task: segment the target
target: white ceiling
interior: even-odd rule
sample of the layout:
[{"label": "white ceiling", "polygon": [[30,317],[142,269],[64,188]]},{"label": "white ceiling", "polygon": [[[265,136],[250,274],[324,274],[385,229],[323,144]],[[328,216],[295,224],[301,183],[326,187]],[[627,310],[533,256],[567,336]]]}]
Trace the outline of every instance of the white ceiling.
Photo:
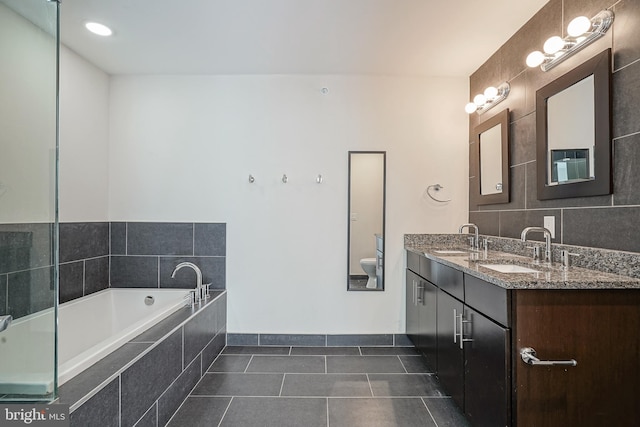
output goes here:
[{"label": "white ceiling", "polygon": [[[61,5],[61,37],[64,44],[110,74],[371,74],[433,76],[468,76],[475,70],[548,1],[541,0],[353,0],[64,0]],[[88,33],[82,24],[90,20],[101,22],[115,30],[112,37],[104,38]]]}]

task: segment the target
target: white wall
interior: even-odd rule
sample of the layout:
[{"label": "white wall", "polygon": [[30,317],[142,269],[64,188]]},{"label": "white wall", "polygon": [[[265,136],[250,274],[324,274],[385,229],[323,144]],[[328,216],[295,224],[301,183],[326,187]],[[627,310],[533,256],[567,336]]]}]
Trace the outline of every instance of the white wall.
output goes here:
[{"label": "white wall", "polygon": [[[468,152],[467,117],[463,110],[468,91],[467,78],[410,78],[347,76],[112,76],[110,97],[109,216],[111,221],[202,221],[227,223],[227,287],[229,294],[228,327],[229,332],[312,333],[388,333],[404,331],[404,267],[403,234],[411,232],[454,232],[467,218]],[[387,187],[386,292],[346,292],[347,166],[349,150],[387,150]],[[444,206],[423,198],[425,186],[438,182],[445,186],[454,201]],[[314,180],[320,172],[325,179],[320,186]],[[289,184],[281,183],[282,174],[289,176]],[[249,173],[257,179],[249,185]],[[326,95],[321,92],[322,86],[330,89]]]},{"label": "white wall", "polygon": [[55,214],[54,205],[56,123],[56,49],[55,38],[0,3],[0,223],[53,222]]},{"label": "white wall", "polygon": [[62,45],[60,60],[60,181],[59,189],[60,221],[64,222],[85,221],[108,221],[108,152],[109,76],[67,48]]}]

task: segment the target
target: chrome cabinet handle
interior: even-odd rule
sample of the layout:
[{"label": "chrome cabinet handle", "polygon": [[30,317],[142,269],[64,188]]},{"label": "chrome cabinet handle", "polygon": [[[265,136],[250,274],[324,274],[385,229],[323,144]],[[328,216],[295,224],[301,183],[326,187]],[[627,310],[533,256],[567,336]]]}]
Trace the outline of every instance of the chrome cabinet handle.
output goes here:
[{"label": "chrome cabinet handle", "polygon": [[417,304],[423,304],[424,300],[423,301],[423,296],[424,284],[421,282],[417,282],[416,288],[417,288],[416,294],[416,298]]},{"label": "chrome cabinet handle", "polygon": [[458,320],[457,310],[455,309],[453,309],[453,313],[454,319],[453,324],[454,328],[453,335],[453,342],[456,343],[457,343],[457,318]]},{"label": "chrome cabinet handle", "polygon": [[577,362],[575,359],[565,360],[541,360],[536,357],[536,350],[530,347],[522,348],[520,352],[521,358],[524,362],[530,365],[549,366],[577,366]]},{"label": "chrome cabinet handle", "polygon": [[464,342],[470,342],[474,340],[470,338],[464,338],[464,324],[467,323],[471,323],[471,321],[469,320],[464,320],[464,313],[459,314],[460,330],[460,349],[463,349]]}]

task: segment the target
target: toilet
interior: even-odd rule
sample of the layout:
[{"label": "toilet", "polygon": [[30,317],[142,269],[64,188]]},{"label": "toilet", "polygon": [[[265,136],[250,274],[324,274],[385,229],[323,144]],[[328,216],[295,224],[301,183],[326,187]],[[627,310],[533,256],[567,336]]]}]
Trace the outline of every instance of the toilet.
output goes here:
[{"label": "toilet", "polygon": [[377,288],[376,269],[376,258],[364,258],[360,260],[360,264],[365,273],[368,275],[368,280],[365,288]]}]

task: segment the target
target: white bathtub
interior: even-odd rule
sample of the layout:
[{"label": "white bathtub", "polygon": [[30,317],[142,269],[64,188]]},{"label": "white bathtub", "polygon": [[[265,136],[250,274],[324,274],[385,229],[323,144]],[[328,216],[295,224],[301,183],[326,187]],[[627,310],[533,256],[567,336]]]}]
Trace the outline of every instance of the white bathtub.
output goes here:
[{"label": "white bathtub", "polygon": [[[183,289],[108,289],[60,305],[58,315],[58,384],[61,385],[147,329],[181,308],[188,302],[189,290]],[[46,394],[53,391],[52,358],[47,356],[53,354],[53,310],[49,309],[17,320],[5,331],[0,334],[0,355],[3,361],[0,365],[0,393],[11,393]],[[149,295],[155,302],[151,305],[145,304],[145,299]],[[37,332],[41,338],[27,340]],[[32,349],[26,350],[30,344]]]}]

